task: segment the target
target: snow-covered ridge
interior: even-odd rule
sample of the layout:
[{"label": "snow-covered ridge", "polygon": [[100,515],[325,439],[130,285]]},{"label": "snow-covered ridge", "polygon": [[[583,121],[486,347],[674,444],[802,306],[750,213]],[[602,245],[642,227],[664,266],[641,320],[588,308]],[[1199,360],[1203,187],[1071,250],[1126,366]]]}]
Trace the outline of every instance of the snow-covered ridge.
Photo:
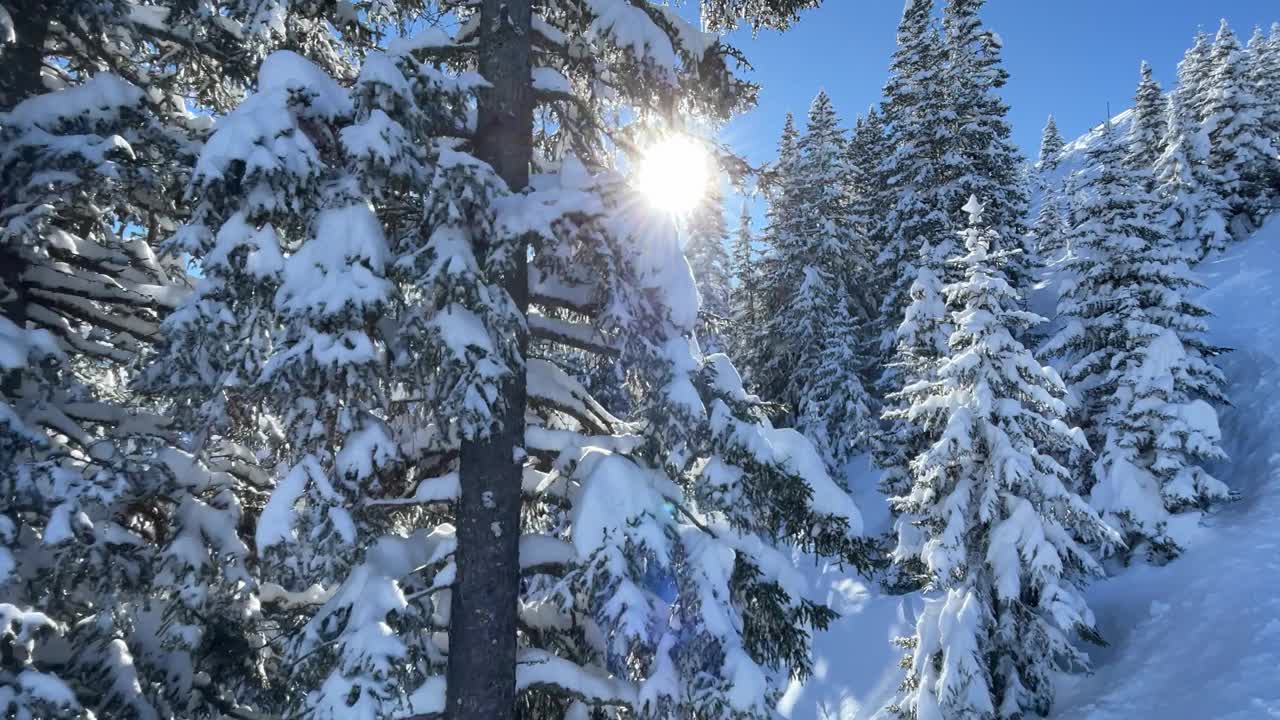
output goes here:
[{"label": "snow-covered ridge", "polygon": [[[1090,130],[1064,145],[1058,157],[1058,162],[1054,172],[1046,174],[1046,180],[1061,181],[1083,168],[1088,150],[1099,142],[1103,136],[1107,122],[1103,122],[1091,128]],[[1133,109],[1126,109],[1110,118],[1109,123],[1114,130],[1122,135],[1127,133],[1133,113]]]}]

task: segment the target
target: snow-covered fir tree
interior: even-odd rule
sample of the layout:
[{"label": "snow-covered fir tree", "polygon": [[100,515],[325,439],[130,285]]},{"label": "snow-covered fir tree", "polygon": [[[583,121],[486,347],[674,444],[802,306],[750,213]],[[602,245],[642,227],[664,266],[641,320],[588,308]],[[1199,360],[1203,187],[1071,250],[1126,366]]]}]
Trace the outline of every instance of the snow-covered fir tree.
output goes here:
[{"label": "snow-covered fir tree", "polygon": [[1140,80],[1135,94],[1129,128],[1129,156],[1131,164],[1145,170],[1153,168],[1157,159],[1163,151],[1162,144],[1166,136],[1167,108],[1160,85],[1153,78],[1150,65],[1143,60],[1140,67]]},{"label": "snow-covered fir tree", "polygon": [[[896,334],[895,356],[897,365],[894,369],[905,388],[886,397],[882,418],[886,424],[873,448],[873,458],[882,471],[880,490],[888,498],[903,496],[909,492],[912,482],[912,461],[936,440],[936,430],[917,421],[911,414],[911,399],[904,389],[937,380],[937,371],[946,355],[950,326],[939,266],[921,265],[909,290],[911,300]],[[894,535],[895,547],[885,585],[891,592],[906,592],[919,589],[923,583],[924,573],[919,563],[918,554],[923,537],[914,515],[894,506]],[[926,245],[924,257],[931,256]]]},{"label": "snow-covered fir tree", "polygon": [[[882,472],[881,489],[889,496],[898,494],[909,480],[911,454],[932,443],[928,431],[906,419],[908,400],[899,393],[904,387],[927,378],[936,369],[937,337],[930,329],[915,332],[918,323],[933,329],[942,314],[940,291],[945,275],[945,259],[955,254],[955,244],[949,232],[949,209],[941,192],[942,162],[951,141],[951,126],[936,121],[946,113],[943,79],[944,48],[932,20],[933,0],[915,0],[906,4],[897,32],[898,45],[892,60],[882,108],[890,147],[879,174],[889,200],[884,241],[877,263],[884,275],[878,321],[880,375],[876,380],[878,394],[884,399],[880,414],[886,427],[876,435],[871,454]],[[911,590],[919,586],[912,573],[895,564],[885,585],[895,590]]]},{"label": "snow-covered fir tree", "polygon": [[749,351],[756,326],[760,321],[757,309],[759,290],[759,274],[752,227],[752,218],[748,202],[744,200],[739,211],[737,228],[734,234],[731,255],[733,286],[731,291],[730,346],[734,357],[749,358]]},{"label": "snow-covered fir tree", "polygon": [[778,393],[764,398],[784,403],[800,428],[820,445],[835,470],[865,441],[871,421],[871,401],[861,383],[860,334],[870,315],[870,301],[852,281],[869,274],[869,251],[851,216],[844,191],[847,186],[846,140],[828,96],[820,91],[811,107],[805,134],[796,142],[794,158],[779,167],[788,173],[779,177],[778,204],[771,205],[769,235],[770,266],[764,280],[765,313],[754,342],[768,359],[763,378],[778,377],[781,382],[762,384]]},{"label": "snow-covered fir tree", "polygon": [[[188,302],[165,322],[166,352],[151,372],[151,389],[182,399],[202,427],[194,449],[212,455],[229,439],[251,448],[244,461],[259,466],[258,487],[243,488],[254,522],[257,575],[237,586],[240,595],[262,607],[225,626],[255,626],[260,693],[228,676],[225,700],[269,712],[302,712],[317,718],[376,717],[414,706],[413,693],[430,688],[446,654],[432,632],[447,607],[432,584],[452,549],[451,530],[426,510],[448,498],[458,438],[491,424],[497,380],[514,371],[519,319],[510,300],[491,280],[512,257],[496,217],[505,189],[492,170],[439,139],[466,130],[465,107],[477,79],[441,73],[414,57],[425,48],[439,48],[448,38],[429,28],[424,35],[367,57],[349,88],[294,52],[277,52],[263,61],[255,92],[220,122],[195,167],[191,192],[202,200],[173,243],[200,262],[203,277]],[[173,571],[190,586],[227,584],[211,568],[183,556]],[[186,637],[199,637],[210,607],[189,603],[177,614]],[[202,547],[199,525],[191,527],[193,549]]]},{"label": "snow-covered fir tree", "polygon": [[1043,171],[1051,171],[1056,169],[1060,161],[1060,156],[1064,148],[1065,144],[1057,125],[1054,116],[1050,113],[1043,129],[1037,160],[1037,168]]},{"label": "snow-covered fir tree", "polygon": [[1157,195],[1164,204],[1163,223],[1174,241],[1196,257],[1203,258],[1211,252],[1223,250],[1230,238],[1227,228],[1228,209],[1217,189],[1207,163],[1207,147],[1197,129],[1198,125],[1192,113],[1184,104],[1184,95],[1176,91],[1168,94],[1166,111],[1166,135],[1162,143],[1163,149],[1154,166],[1154,178]]},{"label": "snow-covered fir tree", "polygon": [[937,440],[913,459],[910,491],[892,500],[918,528],[921,539],[900,545],[895,560],[913,559],[926,575],[925,604],[913,637],[905,639],[907,678],[890,709],[903,718],[938,720],[945,718],[1018,718],[1049,713],[1057,671],[1088,668],[1088,656],[1072,642],[1072,635],[1097,640],[1094,620],[1081,591],[1085,578],[1102,573],[1086,542],[1109,540],[1111,533],[1075,489],[1067,461],[1088,451],[1081,432],[1066,425],[1065,387],[1053,370],[1042,366],[1016,339],[1028,325],[1043,319],[1020,309],[1022,302],[1000,268],[1011,263],[996,256],[993,234],[981,224],[982,207],[974,197],[965,206],[971,220],[964,237],[967,254],[958,260],[964,278],[945,287],[954,328],[936,378],[906,387],[912,421],[938,430]]},{"label": "snow-covered fir tree", "polygon": [[821,252],[819,261],[833,277],[851,310],[865,314],[871,310],[861,296],[861,289],[852,286],[853,277],[866,277],[871,262],[866,244],[866,238],[858,234],[861,224],[851,213],[847,191],[849,186],[848,137],[840,123],[830,99],[824,91],[819,91],[809,110],[805,132],[799,140],[798,186],[802,189],[797,198],[797,210],[803,218],[803,243]]},{"label": "snow-covered fir tree", "polygon": [[[1027,196],[1022,183],[1022,156],[1011,140],[1011,128],[1007,119],[1009,107],[998,94],[1009,78],[1001,60],[1002,40],[991,30],[983,26],[979,13],[986,0],[947,0],[944,6],[943,21],[945,57],[944,90],[947,94],[948,117],[955,125],[954,136],[941,163],[947,212],[952,216],[951,230],[963,227],[965,219],[955,212],[971,194],[985,198],[986,220],[1003,242],[1022,249],[1026,233]],[[1030,280],[1029,270],[1015,253],[1010,259],[1020,263],[1018,267],[1009,269],[1019,287]]]},{"label": "snow-covered fir tree", "polygon": [[1248,81],[1246,59],[1233,32],[1223,20],[1215,39],[1209,58],[1210,68],[1206,83],[1206,92],[1202,130],[1209,143],[1208,164],[1217,183],[1217,190],[1231,212],[1230,226],[1233,236],[1241,237],[1259,224],[1265,215],[1268,198],[1267,177],[1274,165],[1277,152],[1266,132],[1262,116],[1262,105]]},{"label": "snow-covered fir tree", "polygon": [[724,216],[723,190],[717,177],[704,197],[690,214],[684,229],[685,241],[684,251],[693,272],[701,301],[701,313],[698,338],[708,352],[722,352],[727,349],[732,319],[732,264],[727,246],[728,232]]},{"label": "snow-covered fir tree", "polygon": [[[883,115],[877,107],[871,106],[865,114],[858,117],[850,134],[847,157],[848,185],[847,192],[851,214],[857,230],[866,240],[873,266],[883,248],[887,231],[885,220],[890,202],[889,193],[883,182],[881,171],[890,149],[887,138]],[[877,289],[884,284],[877,271],[871,276],[854,280],[872,291],[873,298],[878,301]]]},{"label": "snow-covered fir tree", "polygon": [[[1273,110],[1280,106],[1280,21],[1271,24],[1266,49],[1260,56],[1260,69],[1255,75],[1255,79],[1260,85],[1259,94],[1268,109]],[[1274,124],[1275,120],[1273,113],[1267,112],[1268,119]]]},{"label": "snow-covered fir tree", "polygon": [[1036,253],[1044,261],[1050,261],[1064,249],[1064,235],[1066,228],[1066,203],[1065,180],[1057,173],[1064,144],[1054,118],[1050,115],[1042,132],[1042,138],[1035,170],[1040,197],[1039,206],[1032,228],[1032,233],[1036,240]]},{"label": "snow-covered fir tree", "polygon": [[[254,600],[231,586],[246,581],[246,546],[237,532],[242,501],[230,488],[259,479],[230,452],[196,460],[184,449],[191,427],[180,424],[167,398],[143,398],[135,390],[138,368],[153,354],[162,321],[181,303],[190,283],[180,258],[163,254],[163,243],[189,214],[183,187],[211,124],[207,113],[222,113],[242,94],[264,54],[287,40],[339,72],[391,18],[378,9],[338,22],[321,22],[314,6],[279,11],[277,23],[262,23],[257,3],[157,4],[5,2],[3,68],[0,76],[0,164],[4,165],[0,224],[0,295],[3,300],[5,375],[0,391],[4,420],[0,435],[0,485],[7,500],[3,553],[17,559],[0,577],[3,596],[21,610],[6,614],[6,627],[66,635],[51,652],[23,652],[24,672],[37,674],[52,657],[66,686],[51,676],[6,698],[0,712],[21,716],[194,717],[210,687],[192,685],[230,666],[243,667],[242,677],[262,677],[240,650],[261,640],[240,621],[222,624],[227,615],[243,621]],[[197,633],[174,622],[169,612],[182,603],[203,605],[208,623]],[[216,590],[174,569],[185,562],[227,582]],[[59,693],[56,709],[33,693],[41,688]]]},{"label": "snow-covered fir tree", "polygon": [[1258,103],[1263,135],[1277,152],[1263,171],[1264,192],[1270,200],[1280,195],[1280,23],[1274,23],[1268,36],[1264,36],[1260,27],[1256,29],[1246,48],[1246,80],[1249,90]]},{"label": "snow-covered fir tree", "polygon": [[[880,385],[887,398],[884,413],[890,431],[881,434],[875,453],[879,465],[886,471],[885,488],[899,487],[909,472],[907,465],[916,449],[934,442],[930,432],[907,419],[908,399],[901,390],[926,379],[932,370],[928,334],[914,334],[914,343],[903,343],[898,335],[908,304],[922,302],[913,296],[936,282],[944,283],[955,270],[947,261],[958,253],[953,231],[961,222],[955,212],[972,193],[991,198],[988,218],[1011,248],[1022,249],[1028,234],[1024,219],[1027,201],[1020,157],[1011,142],[1006,106],[997,94],[1008,78],[1000,60],[1001,42],[980,20],[981,1],[953,0],[946,3],[941,38],[932,25],[932,2],[908,2],[899,31],[899,44],[886,88],[885,118],[889,121],[893,152],[885,166],[886,183],[899,198],[888,222],[894,229],[879,260],[893,270],[880,310],[881,343],[886,359]],[[999,253],[998,258],[1019,264],[1006,269],[1021,287],[1030,284],[1031,274],[1025,252]]]},{"label": "snow-covered fir tree", "polygon": [[[625,178],[607,168],[623,139],[664,131],[658,117],[619,127],[591,89],[625,78],[612,97],[642,108],[650,91],[663,98],[685,97],[691,111],[721,118],[742,106],[750,89],[730,73],[716,40],[656,8],[596,2],[537,20],[542,39],[532,83],[539,109],[563,121],[537,139],[536,172],[520,194],[474,155],[471,97],[485,85],[464,60],[481,28],[469,12],[455,36],[430,26],[369,55],[349,82],[292,53],[273,53],[262,66],[256,91],[220,122],[194,170],[195,214],[173,241],[199,261],[203,274],[196,291],[166,323],[167,353],[151,373],[152,390],[173,395],[210,429],[194,439],[203,457],[234,441],[249,450],[235,455],[255,482],[238,485],[207,518],[235,529],[240,511],[253,520],[251,577],[201,560],[219,535],[199,535],[194,514],[172,571],[200,589],[175,612],[175,642],[207,641],[197,621],[209,597],[220,612],[245,604],[223,631],[253,639],[244,667],[219,669],[217,707],[326,718],[443,712],[453,628],[457,621],[462,487],[459,447],[495,428],[508,378],[522,376],[529,407],[521,451],[523,501],[518,522],[485,526],[489,542],[517,547],[521,573],[515,677],[522,715],[537,719],[622,711],[639,716],[770,717],[782,677],[807,674],[809,635],[833,614],[810,600],[788,557],[794,548],[868,565],[857,509],[826,473],[821,458],[798,432],[773,428],[724,355],[701,355],[696,342],[697,292],[670,221],[643,215]],[[626,378],[632,412],[617,418],[573,377],[569,351],[608,358]],[[503,279],[527,257],[530,312],[523,318]],[[604,12],[627,12],[626,24],[601,24]],[[599,65],[577,63],[582,52],[602,59]]]},{"label": "snow-covered fir tree", "polygon": [[1212,67],[1210,55],[1213,43],[1208,34],[1201,30],[1195,34],[1192,45],[1186,50],[1178,66],[1176,93],[1180,96],[1180,102],[1194,120],[1197,128],[1205,120],[1207,113],[1207,103],[1209,87],[1209,77]]},{"label": "snow-covered fir tree", "polygon": [[860,373],[867,360],[861,355],[862,345],[858,340],[860,328],[866,326],[851,318],[848,312],[837,306],[826,322],[819,343],[820,350],[813,368],[813,374],[807,378],[797,413],[796,426],[812,440],[826,460],[833,474],[842,472],[849,460],[869,447],[875,427],[875,403],[863,385]]},{"label": "snow-covered fir tree", "polygon": [[[912,0],[906,4],[897,32],[897,43],[884,92],[883,113],[890,150],[879,172],[892,203],[887,212],[885,242],[876,263],[883,271],[884,282],[880,284],[879,333],[882,360],[891,361],[897,329],[909,300],[908,290],[920,261],[921,248],[932,242],[934,251],[944,257],[953,245],[949,238],[939,243],[949,229],[948,209],[940,189],[941,160],[950,148],[950,125],[936,121],[946,113],[943,86],[944,48],[932,20],[933,0]],[[891,375],[880,381],[893,390]]]},{"label": "snow-covered fir tree", "polygon": [[1189,297],[1198,284],[1186,265],[1184,253],[1169,237],[1160,217],[1161,202],[1146,190],[1146,173],[1125,163],[1125,149],[1116,131],[1109,126],[1089,154],[1083,177],[1075,226],[1071,230],[1070,278],[1063,283],[1058,311],[1065,324],[1044,349],[1066,360],[1066,377],[1083,407],[1088,432],[1098,456],[1083,481],[1093,507],[1124,535],[1130,552],[1145,548],[1153,557],[1164,558],[1177,554],[1188,525],[1195,525],[1202,509],[1228,495],[1226,487],[1203,469],[1203,462],[1222,457],[1216,411],[1208,402],[1221,400],[1222,375],[1211,360],[1220,351],[1200,339],[1207,312]]},{"label": "snow-covered fir tree", "polygon": [[743,360],[749,371],[753,389],[765,398],[773,400],[783,397],[789,380],[789,371],[784,362],[784,352],[795,352],[796,348],[778,348],[768,335],[772,320],[787,303],[790,295],[799,285],[801,269],[788,262],[790,244],[799,236],[802,218],[797,211],[799,184],[799,135],[795,127],[793,117],[789,112],[785,118],[776,156],[763,175],[764,195],[767,202],[766,225],[760,239],[762,248],[757,277],[756,304],[758,323],[750,328],[750,340],[744,349]]}]

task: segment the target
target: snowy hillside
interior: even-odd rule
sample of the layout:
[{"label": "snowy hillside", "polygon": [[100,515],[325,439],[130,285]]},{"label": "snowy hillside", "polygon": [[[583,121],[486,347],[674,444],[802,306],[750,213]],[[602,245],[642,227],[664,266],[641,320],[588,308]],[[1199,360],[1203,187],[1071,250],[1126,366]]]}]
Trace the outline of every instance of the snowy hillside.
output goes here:
[{"label": "snowy hillside", "polygon": [[1094,651],[1096,674],[1063,687],[1056,716],[1065,720],[1120,720],[1135,717],[1236,720],[1280,717],[1280,525],[1280,364],[1276,361],[1280,341],[1280,219],[1274,219],[1251,239],[1200,265],[1207,289],[1202,298],[1215,315],[1210,338],[1235,350],[1222,360],[1233,405],[1221,413],[1231,459],[1216,474],[1243,495],[1241,501],[1214,514],[1200,536],[1181,558],[1167,567],[1138,567],[1093,589],[1089,600],[1112,647]]},{"label": "snowy hillside", "polygon": [[[1220,414],[1230,460],[1213,471],[1242,496],[1239,502],[1212,513],[1183,556],[1166,567],[1136,566],[1090,589],[1089,600],[1109,647],[1090,649],[1096,667],[1093,676],[1063,679],[1054,715],[1061,720],[1126,720],[1137,717],[1176,720],[1280,718],[1280,528],[1280,310],[1280,218],[1274,218],[1254,236],[1197,266],[1205,287],[1200,299],[1214,313],[1209,340],[1233,350],[1219,361],[1228,378],[1231,405]],[[919,602],[915,597],[887,597],[865,582],[832,571],[822,579],[832,605],[845,615],[815,642],[815,676],[805,684],[793,684],[779,706],[783,716],[795,720],[851,720],[869,718],[889,699],[900,679],[899,653],[890,640],[907,632]],[[862,463],[850,473],[870,532],[886,524],[883,501],[873,493],[873,472]],[[1088,144],[1087,136],[1067,146],[1064,166]]]}]

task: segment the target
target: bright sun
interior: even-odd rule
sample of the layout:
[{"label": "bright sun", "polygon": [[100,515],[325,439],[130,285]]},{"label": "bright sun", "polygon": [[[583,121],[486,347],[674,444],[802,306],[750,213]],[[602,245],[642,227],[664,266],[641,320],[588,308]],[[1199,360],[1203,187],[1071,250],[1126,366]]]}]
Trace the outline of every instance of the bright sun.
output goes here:
[{"label": "bright sun", "polygon": [[710,158],[702,145],[687,136],[671,135],[660,140],[646,150],[638,169],[638,186],[650,204],[657,209],[675,214],[684,214],[692,210],[707,192],[710,180]]}]

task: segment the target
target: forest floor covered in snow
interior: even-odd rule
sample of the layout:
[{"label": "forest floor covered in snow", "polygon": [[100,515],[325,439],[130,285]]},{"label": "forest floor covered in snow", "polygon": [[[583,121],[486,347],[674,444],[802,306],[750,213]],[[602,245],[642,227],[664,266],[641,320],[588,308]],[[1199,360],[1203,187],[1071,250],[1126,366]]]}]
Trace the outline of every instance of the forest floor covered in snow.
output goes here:
[{"label": "forest floor covered in snow", "polygon": [[[1241,496],[1239,501],[1211,512],[1181,558],[1163,568],[1137,563],[1090,587],[1088,596],[1108,647],[1089,648],[1095,667],[1091,676],[1062,677],[1053,717],[1063,720],[1129,720],[1134,717],[1167,720],[1262,720],[1280,717],[1280,216],[1247,240],[1197,266],[1205,286],[1200,299],[1213,313],[1208,340],[1233,350],[1218,359],[1228,379],[1232,407],[1220,408],[1224,445],[1231,458],[1211,470]],[[780,713],[791,720],[859,720],[872,717],[892,695],[901,677],[894,637],[908,633],[920,603],[917,596],[890,597],[865,580],[835,570],[817,572],[819,589],[843,616],[814,642],[814,676],[804,683],[793,683],[780,703]],[[850,469],[849,478],[871,533],[887,528],[889,514],[875,488],[875,471],[862,461]]]}]

